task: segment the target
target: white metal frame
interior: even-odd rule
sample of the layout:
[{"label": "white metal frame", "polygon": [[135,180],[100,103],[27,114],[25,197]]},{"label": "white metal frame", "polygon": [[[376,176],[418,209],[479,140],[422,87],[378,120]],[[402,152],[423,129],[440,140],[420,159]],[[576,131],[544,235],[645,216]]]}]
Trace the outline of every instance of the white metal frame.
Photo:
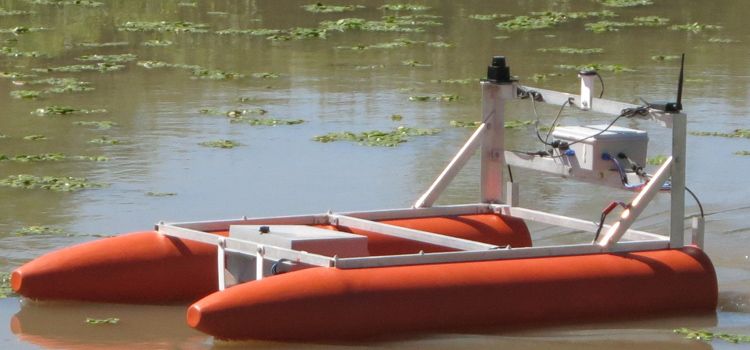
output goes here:
[{"label": "white metal frame", "polygon": [[[592,233],[597,231],[599,223],[518,207],[518,183],[507,183],[507,189],[503,189],[503,169],[508,164],[579,178],[576,168],[576,160],[565,157],[544,159],[525,157],[504,150],[504,106],[506,101],[517,98],[517,82],[499,83],[485,81],[481,83],[483,100],[482,123],[422,196],[417,200],[412,208],[290,216],[175,223],[160,223],[155,227],[160,234],[218,246],[219,289],[224,289],[228,284],[224,276],[226,253],[237,253],[256,257],[256,279],[263,279],[266,260],[300,268],[311,266],[333,267],[343,269],[510,259],[666,249],[683,247],[684,242],[686,114],[650,110],[647,117],[659,121],[664,125],[672,128],[672,154],[645,186],[621,213],[618,221],[611,225],[603,225],[604,234],[596,241],[589,244],[575,244],[517,248],[496,246],[474,241],[386,224],[379,221],[411,218],[491,213]],[[442,246],[455,250],[450,252],[340,258],[327,256],[248,241],[216,234],[217,231],[228,231],[231,225],[327,225],[340,226]],[[583,75],[580,95],[576,95],[531,87],[523,87],[528,91],[533,91],[542,102],[556,104],[567,102],[583,111],[593,111],[618,116],[627,108],[637,108],[641,106],[591,97],[594,77]],[[441,194],[477,150],[481,150],[481,203],[472,204],[433,206]],[[671,207],[669,236],[630,229],[631,225],[668,179],[671,179]],[[692,244],[703,246],[703,220],[697,217],[692,224]],[[605,185],[620,185],[619,181],[582,179]]]}]

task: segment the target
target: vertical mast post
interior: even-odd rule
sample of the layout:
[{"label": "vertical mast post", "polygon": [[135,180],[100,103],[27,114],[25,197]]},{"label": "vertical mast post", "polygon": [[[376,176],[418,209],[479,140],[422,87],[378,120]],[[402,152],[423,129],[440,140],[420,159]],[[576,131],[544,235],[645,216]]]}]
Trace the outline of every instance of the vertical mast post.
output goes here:
[{"label": "vertical mast post", "polygon": [[481,156],[481,203],[502,203],[505,199],[503,195],[503,171],[505,166],[504,147],[504,114],[505,102],[517,96],[517,87],[515,81],[511,79],[509,68],[506,63],[504,56],[495,56],[488,68],[487,78],[481,82],[482,96],[482,121],[485,125],[486,131],[482,141]]}]

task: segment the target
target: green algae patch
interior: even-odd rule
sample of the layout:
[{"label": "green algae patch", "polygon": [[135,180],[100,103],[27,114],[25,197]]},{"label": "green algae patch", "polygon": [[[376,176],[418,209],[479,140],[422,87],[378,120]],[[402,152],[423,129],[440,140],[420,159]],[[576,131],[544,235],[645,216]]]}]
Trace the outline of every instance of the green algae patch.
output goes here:
[{"label": "green algae patch", "polygon": [[535,73],[534,75],[530,77],[532,81],[538,82],[545,81],[551,77],[555,77],[562,76],[562,74],[558,73]]},{"label": "green algae patch", "polygon": [[724,341],[737,344],[740,343],[750,343],[750,336],[746,335],[726,333],[720,332],[712,332],[705,330],[694,329],[686,328],[680,328],[673,330],[675,334],[676,333],[684,336],[685,338],[695,340],[700,340],[708,342],[718,339],[724,340]]},{"label": "green algae patch", "polygon": [[47,140],[47,138],[45,135],[39,134],[31,134],[33,135],[28,135],[23,137],[22,139],[26,141],[32,141]]},{"label": "green algae patch", "polygon": [[108,318],[102,319],[90,318],[86,318],[85,323],[91,325],[114,325],[119,323],[120,319],[118,318]]},{"label": "green algae patch", "polygon": [[483,21],[489,21],[497,19],[506,17],[510,17],[512,15],[506,14],[502,14],[495,13],[491,14],[472,14],[468,16],[468,18]]},{"label": "green algae patch", "polygon": [[381,10],[390,11],[425,11],[431,9],[431,7],[416,4],[394,3],[390,4],[386,4],[378,8]]},{"label": "green algae patch", "polygon": [[296,125],[304,123],[304,120],[300,119],[287,119],[265,118],[251,118],[243,116],[239,116],[235,117],[230,117],[230,123],[239,123],[246,124],[254,126],[271,126],[292,125]]},{"label": "green algae patch", "polygon": [[403,120],[403,116],[399,114],[392,114],[390,117],[391,120],[394,121],[399,121]]},{"label": "green algae patch", "polygon": [[591,31],[595,33],[616,32],[622,28],[629,27],[633,27],[637,25],[636,23],[632,22],[620,22],[604,20],[599,22],[587,23],[585,25],[585,30]]},{"label": "green algae patch", "polygon": [[124,46],[128,46],[129,42],[122,41],[120,42],[104,42],[100,43],[94,42],[87,42],[79,43],[78,45],[82,47],[93,48],[117,47]]},{"label": "green algae patch", "polygon": [[714,136],[718,137],[737,138],[750,138],[750,129],[736,129],[730,133],[720,132],[693,131],[689,132],[690,135],[701,136]]},{"label": "green algae patch", "polygon": [[36,99],[40,97],[42,93],[42,91],[30,90],[15,90],[10,92],[10,96],[17,99]]},{"label": "green algae patch", "polygon": [[7,28],[0,28],[0,33],[11,34],[19,35],[31,33],[40,31],[47,30],[47,28],[41,27],[35,27],[15,26],[17,27]]},{"label": "green algae patch", "polygon": [[137,65],[147,69],[167,68],[171,68],[188,70],[194,78],[198,79],[217,80],[227,80],[240,79],[245,77],[244,74],[233,72],[229,72],[217,69],[210,69],[196,65],[180,64],[169,63],[161,61],[138,61]]},{"label": "green algae patch", "polygon": [[708,39],[708,42],[713,43],[720,43],[725,44],[736,43],[740,42],[739,40],[727,38],[726,38],[713,37]]},{"label": "green algae patch", "polygon": [[185,21],[177,21],[173,22],[167,21],[157,21],[153,22],[145,21],[129,21],[118,26],[118,30],[132,32],[162,32],[185,33],[207,33],[210,26],[206,24],[196,23]]},{"label": "green algae patch", "polygon": [[283,30],[277,29],[257,28],[259,29],[235,29],[231,28],[217,31],[214,33],[221,35],[239,35],[262,36],[266,36],[279,34],[283,32]]},{"label": "green algae patch", "polygon": [[44,79],[40,79],[28,81],[24,81],[23,84],[34,85],[50,85],[50,87],[43,90],[42,92],[47,93],[83,92],[94,90],[90,82],[80,81],[73,78],[48,78]]},{"label": "green algae patch", "polygon": [[668,157],[665,155],[655,155],[657,156],[650,157],[646,159],[647,164],[654,165],[661,165],[665,163]]},{"label": "green algae patch", "polygon": [[0,8],[0,17],[11,16],[23,16],[32,15],[36,13],[37,12],[32,11],[16,10],[7,10],[3,8]]},{"label": "green algae patch", "polygon": [[206,147],[226,149],[231,149],[243,145],[235,141],[224,139],[219,139],[221,140],[217,140],[202,142],[198,144],[205,147]]},{"label": "green algae patch", "polygon": [[432,96],[424,95],[418,95],[410,96],[409,99],[410,101],[419,102],[437,101],[438,102],[451,102],[459,100],[461,96],[449,94],[443,94],[441,95]]},{"label": "green algae patch", "polygon": [[603,53],[605,49],[599,48],[582,48],[560,47],[554,48],[540,48],[536,51],[543,52],[552,52],[564,54],[582,54],[586,55],[591,54],[596,54]]},{"label": "green algae patch", "polygon": [[648,0],[600,0],[600,4],[611,7],[630,7],[643,6],[652,5],[654,1]]},{"label": "green algae patch", "polygon": [[678,60],[682,57],[678,55],[653,55],[655,56],[651,56],[651,59],[655,61],[667,61]]},{"label": "green algae patch", "polygon": [[32,71],[41,73],[58,72],[76,73],[79,72],[98,72],[103,73],[117,71],[122,70],[126,66],[113,63],[105,62],[99,62],[94,64],[89,64],[73,65],[53,67],[41,68],[32,68]]},{"label": "green algae patch", "polygon": [[103,137],[96,138],[88,141],[88,143],[104,145],[115,145],[122,144],[125,142],[121,140],[109,137],[110,136],[101,136]]},{"label": "green algae patch", "polygon": [[261,79],[275,79],[280,77],[280,74],[272,72],[258,72],[257,73],[253,73],[250,75],[254,78]]},{"label": "green algae patch", "polygon": [[116,63],[124,63],[134,61],[137,57],[136,55],[128,53],[124,54],[116,54],[104,55],[100,54],[86,55],[76,58],[76,60],[83,61],[103,62],[115,64]]},{"label": "green algae patch", "polygon": [[[475,128],[479,127],[482,123],[481,121],[468,121],[451,120],[450,123],[451,126],[457,128]],[[525,127],[534,123],[531,121],[513,120],[509,120],[504,123],[504,128],[509,129],[517,129]]]},{"label": "green algae patch", "polygon": [[156,197],[164,197],[175,196],[178,194],[174,192],[160,192],[150,191],[145,193],[147,196]]},{"label": "green algae patch", "polygon": [[165,40],[155,39],[151,39],[153,40],[148,40],[144,42],[141,44],[142,46],[153,47],[164,47],[173,45],[173,42],[169,40],[163,39]]},{"label": "green algae patch", "polygon": [[198,111],[199,113],[209,115],[222,115],[226,116],[230,118],[236,118],[250,114],[261,115],[268,113],[268,111],[262,108],[242,109],[223,110],[208,108],[203,108]]},{"label": "green algae patch", "polygon": [[696,22],[692,22],[694,23],[689,23],[677,25],[673,25],[668,28],[674,30],[681,30],[694,33],[698,33],[702,32],[706,30],[718,30],[722,28],[722,27],[718,25],[703,24]]},{"label": "green algae patch", "polygon": [[415,60],[405,60],[403,61],[402,60],[402,65],[403,65],[411,67],[430,67],[433,65],[425,63]]},{"label": "green algae patch", "polygon": [[633,18],[633,22],[640,26],[651,27],[662,26],[666,26],[671,20],[668,18],[657,16],[642,16]]},{"label": "green algae patch", "polygon": [[606,11],[580,12],[557,12],[553,11],[539,12],[533,12],[529,15],[524,15],[513,18],[497,24],[497,28],[509,31],[545,29],[554,27],[562,23],[566,23],[570,20],[582,19],[598,17],[603,18],[615,17],[616,13]]},{"label": "green algae patch", "polygon": [[33,74],[29,74],[18,72],[9,72],[5,71],[7,72],[0,72],[0,78],[9,79],[15,79],[13,80],[20,79],[30,79],[38,76]]},{"label": "green algae patch", "polygon": [[0,186],[27,189],[41,189],[59,192],[70,192],[93,188],[100,188],[105,186],[103,184],[91,182],[88,179],[79,177],[60,177],[48,176],[40,177],[32,175],[22,174],[20,175],[12,175],[0,180]]},{"label": "green algae patch", "polygon": [[355,142],[367,146],[390,147],[394,147],[400,144],[408,141],[409,137],[434,135],[442,131],[439,129],[426,129],[412,128],[404,126],[400,126],[391,131],[382,131],[376,130],[357,133],[348,131],[342,132],[334,132],[319,136],[315,136],[313,140],[319,142],[326,143],[340,141],[346,141]]},{"label": "green algae patch", "polygon": [[305,10],[309,12],[318,13],[338,13],[352,11],[359,9],[365,8],[365,6],[357,5],[327,5],[320,2],[317,3],[300,6]]},{"label": "green algae patch", "polygon": [[634,72],[635,70],[619,64],[608,64],[592,63],[582,65],[557,65],[554,67],[562,69],[575,70],[579,71],[586,70],[607,71],[616,73],[623,72]]},{"label": "green algae patch", "polygon": [[7,272],[0,272],[0,298],[5,298],[16,297],[18,296],[13,290],[11,286],[11,273]]},{"label": "green algae patch", "polygon": [[17,57],[30,58],[46,57],[46,55],[36,51],[25,51],[19,50],[14,47],[10,47],[4,46],[0,48],[0,55],[8,57],[12,57],[17,58]]},{"label": "green algae patch", "polygon": [[67,232],[60,228],[48,226],[26,226],[12,232],[13,235],[20,236],[46,235],[68,235]]},{"label": "green algae patch", "polygon": [[107,113],[107,109],[83,109],[75,108],[68,106],[59,106],[56,105],[52,106],[48,106],[36,109],[30,113],[39,116],[69,115],[78,113],[79,114]]}]

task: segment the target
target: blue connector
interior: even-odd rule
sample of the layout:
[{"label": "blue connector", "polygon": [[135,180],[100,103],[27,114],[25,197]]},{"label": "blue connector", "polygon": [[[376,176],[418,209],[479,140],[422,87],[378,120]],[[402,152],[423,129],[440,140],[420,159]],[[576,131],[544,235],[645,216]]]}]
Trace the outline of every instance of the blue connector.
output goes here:
[{"label": "blue connector", "polygon": [[573,149],[569,149],[564,152],[564,155],[569,156],[575,156],[576,153],[575,152]]}]

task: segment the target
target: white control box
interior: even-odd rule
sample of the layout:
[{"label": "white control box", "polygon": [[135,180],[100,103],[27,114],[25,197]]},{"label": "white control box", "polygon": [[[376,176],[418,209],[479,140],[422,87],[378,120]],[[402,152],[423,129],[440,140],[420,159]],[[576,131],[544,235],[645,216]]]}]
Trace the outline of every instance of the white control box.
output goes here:
[{"label": "white control box", "polygon": [[[614,163],[603,158],[603,154],[607,153],[616,158],[621,152],[640,166],[644,167],[646,163],[648,136],[645,131],[637,130],[623,127],[613,126],[602,132],[608,125],[588,125],[586,126],[567,126],[555,128],[552,134],[553,138],[571,144],[570,148],[574,151],[580,170],[591,170],[595,176],[601,178],[609,174],[610,170],[616,170]],[[624,167],[628,167],[627,161],[619,160]]]}]

